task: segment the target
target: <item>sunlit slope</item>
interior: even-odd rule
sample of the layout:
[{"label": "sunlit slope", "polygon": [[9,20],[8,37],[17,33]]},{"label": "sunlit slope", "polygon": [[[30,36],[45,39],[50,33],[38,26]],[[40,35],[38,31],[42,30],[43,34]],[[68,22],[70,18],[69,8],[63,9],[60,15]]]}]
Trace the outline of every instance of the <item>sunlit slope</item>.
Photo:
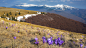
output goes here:
[{"label": "sunlit slope", "polygon": [[[86,42],[86,34],[76,33],[63,30],[51,28],[44,26],[37,25],[29,23],[22,22],[18,22],[9,20],[2,18],[0,18],[0,47],[3,48],[7,48],[5,47],[12,48],[12,47],[19,48],[28,48],[26,47],[31,48],[44,48],[48,47],[53,48],[69,48],[69,43],[73,44],[71,45],[75,47],[73,48],[80,48],[80,46],[75,46],[76,43],[78,45],[80,45],[79,41],[80,43],[79,39],[83,39],[83,41],[81,42]],[[43,35],[44,36],[47,38],[51,37],[52,35],[53,39],[53,40],[58,38],[59,36],[60,38],[62,34],[62,37],[63,35],[62,40],[64,40],[64,44],[63,45],[59,47],[59,45],[55,45],[55,44],[49,46],[47,43],[43,44],[42,39]],[[39,45],[38,46],[34,44],[35,40],[34,42],[34,38],[37,36],[39,43]],[[14,41],[13,37],[16,36],[17,37]],[[84,43],[83,43],[83,47],[86,46],[86,44]],[[73,40],[75,43],[75,44],[74,45]],[[5,28],[8,27],[7,29]],[[19,30],[19,34],[18,32]],[[58,36],[57,35],[58,32]]]},{"label": "sunlit slope", "polygon": [[[5,16],[7,16],[7,12],[10,17],[13,16],[18,17],[18,16],[22,16],[28,14],[37,14],[37,11],[27,10],[20,9],[12,8],[0,7],[0,16],[5,14]],[[13,15],[10,15],[10,11],[12,14]],[[20,11],[20,15],[19,14]],[[16,15],[15,16],[15,14],[16,14]]]}]

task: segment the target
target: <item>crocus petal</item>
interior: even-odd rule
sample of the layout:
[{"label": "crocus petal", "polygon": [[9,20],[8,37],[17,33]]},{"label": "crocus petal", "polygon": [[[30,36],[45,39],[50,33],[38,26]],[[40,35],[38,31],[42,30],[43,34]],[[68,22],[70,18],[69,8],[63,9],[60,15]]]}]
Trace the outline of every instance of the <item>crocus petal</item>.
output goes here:
[{"label": "crocus petal", "polygon": [[84,47],[85,48],[86,48],[86,46]]},{"label": "crocus petal", "polygon": [[65,42],[61,40],[57,43],[59,43],[59,46],[63,44],[61,43]]},{"label": "crocus petal", "polygon": [[8,28],[7,26],[6,29]]},{"label": "crocus petal", "polygon": [[49,37],[52,39],[54,37]]},{"label": "crocus petal", "polygon": [[19,31],[18,32],[19,34]]},{"label": "crocus petal", "polygon": [[42,38],[42,39],[46,39],[44,35]]},{"label": "crocus petal", "polygon": [[51,39],[49,38],[48,37],[47,41],[50,46],[51,44]]},{"label": "crocus petal", "polygon": [[46,39],[43,39],[43,43],[46,43],[47,42]]},{"label": "crocus petal", "polygon": [[80,44],[80,47],[82,48],[83,44]]},{"label": "crocus petal", "polygon": [[39,44],[39,41],[36,41],[35,44]]},{"label": "crocus petal", "polygon": [[37,41],[38,39],[36,36],[35,40]]},{"label": "crocus petal", "polygon": [[47,41],[49,45],[53,44],[53,40],[50,38],[48,38]]},{"label": "crocus petal", "polygon": [[55,39],[55,43],[57,46],[57,39]]}]

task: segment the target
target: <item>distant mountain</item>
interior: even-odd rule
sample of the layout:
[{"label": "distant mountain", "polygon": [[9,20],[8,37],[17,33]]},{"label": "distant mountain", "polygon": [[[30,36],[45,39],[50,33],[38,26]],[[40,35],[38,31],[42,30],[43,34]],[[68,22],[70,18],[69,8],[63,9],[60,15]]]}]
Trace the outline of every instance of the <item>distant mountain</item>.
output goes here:
[{"label": "distant mountain", "polygon": [[32,10],[44,12],[55,13],[63,16],[74,20],[79,21],[83,23],[86,23],[86,9],[80,9],[66,5],[60,4],[53,6],[45,5],[41,5],[27,4],[19,4],[21,5],[17,5],[11,6],[11,8],[15,8],[28,10]]}]

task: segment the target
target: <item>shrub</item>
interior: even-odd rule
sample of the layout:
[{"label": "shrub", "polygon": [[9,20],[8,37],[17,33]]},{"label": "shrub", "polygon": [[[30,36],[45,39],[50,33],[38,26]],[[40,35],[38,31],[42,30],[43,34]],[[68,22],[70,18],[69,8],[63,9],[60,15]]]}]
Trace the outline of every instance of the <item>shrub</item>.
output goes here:
[{"label": "shrub", "polygon": [[11,14],[13,13],[9,12],[10,15],[13,15]]},{"label": "shrub", "polygon": [[19,11],[19,16],[21,14]]},{"label": "shrub", "polygon": [[16,16],[17,16],[16,12],[15,15]]},{"label": "shrub", "polygon": [[1,18],[7,18],[3,15],[1,15]]}]

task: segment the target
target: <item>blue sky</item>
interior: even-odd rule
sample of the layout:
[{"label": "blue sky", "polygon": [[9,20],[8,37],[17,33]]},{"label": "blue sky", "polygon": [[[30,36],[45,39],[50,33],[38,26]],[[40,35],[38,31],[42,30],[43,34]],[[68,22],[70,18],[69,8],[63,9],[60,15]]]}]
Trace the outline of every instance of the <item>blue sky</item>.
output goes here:
[{"label": "blue sky", "polygon": [[0,6],[2,6],[9,7],[14,5],[19,4],[25,3],[30,4],[43,5],[51,5],[54,6],[52,5],[62,4],[67,5],[78,8],[85,9],[86,9],[86,0],[0,0]]}]

